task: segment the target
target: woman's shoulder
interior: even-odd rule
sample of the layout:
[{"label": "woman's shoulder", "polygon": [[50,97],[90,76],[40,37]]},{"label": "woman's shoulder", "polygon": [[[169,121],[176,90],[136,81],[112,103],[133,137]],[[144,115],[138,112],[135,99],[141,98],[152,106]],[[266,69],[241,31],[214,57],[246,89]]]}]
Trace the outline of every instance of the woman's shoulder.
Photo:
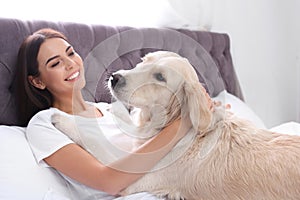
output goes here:
[{"label": "woman's shoulder", "polygon": [[58,109],[54,108],[50,107],[52,108],[50,108],[43,110],[40,111],[33,116],[29,122],[28,126],[33,125],[31,124],[48,123],[50,122],[51,124],[51,118],[54,113],[65,114],[67,114],[63,112]]},{"label": "woman's shoulder", "polygon": [[38,145],[35,143],[40,143],[41,140],[48,139],[48,142],[59,142],[59,144],[63,144],[70,143],[70,139],[64,134],[57,129],[56,128],[52,122],[51,118],[54,113],[67,114],[55,108],[50,108],[41,111],[35,114],[31,119],[26,129],[26,132],[27,140],[36,145]]},{"label": "woman's shoulder", "polygon": [[[58,114],[63,115],[69,117],[75,117],[62,111],[56,108],[52,107],[50,108],[43,110],[40,111],[34,115],[31,119],[28,124],[28,127],[33,126],[31,125],[43,124],[47,125],[52,124],[51,119],[52,116],[57,113]],[[99,109],[104,113],[109,113],[109,112],[111,108],[111,104],[103,102],[97,102],[99,103],[91,102],[86,102],[95,106]]]}]

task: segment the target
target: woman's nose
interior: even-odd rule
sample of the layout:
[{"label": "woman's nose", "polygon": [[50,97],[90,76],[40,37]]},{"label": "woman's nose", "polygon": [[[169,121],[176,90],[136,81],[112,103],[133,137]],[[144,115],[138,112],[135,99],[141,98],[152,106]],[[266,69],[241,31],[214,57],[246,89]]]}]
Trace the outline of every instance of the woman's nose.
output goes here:
[{"label": "woman's nose", "polygon": [[75,63],[72,59],[68,58],[66,58],[65,61],[65,66],[67,70],[72,69],[73,68]]}]

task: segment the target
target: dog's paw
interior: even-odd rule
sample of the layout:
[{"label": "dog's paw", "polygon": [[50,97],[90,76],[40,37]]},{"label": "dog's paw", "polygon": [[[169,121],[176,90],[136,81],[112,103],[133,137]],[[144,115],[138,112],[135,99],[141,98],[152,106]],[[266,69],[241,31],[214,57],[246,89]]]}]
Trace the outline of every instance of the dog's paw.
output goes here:
[{"label": "dog's paw", "polygon": [[185,199],[180,192],[171,192],[173,193],[169,193],[165,195],[166,194],[159,194],[156,196],[160,197],[163,197],[169,200],[185,200]]},{"label": "dog's paw", "polygon": [[51,121],[54,126],[59,130],[69,137],[69,138],[75,142],[75,143],[80,144],[80,135],[76,125],[75,120],[73,120],[65,116],[58,114],[53,114],[51,117]]}]

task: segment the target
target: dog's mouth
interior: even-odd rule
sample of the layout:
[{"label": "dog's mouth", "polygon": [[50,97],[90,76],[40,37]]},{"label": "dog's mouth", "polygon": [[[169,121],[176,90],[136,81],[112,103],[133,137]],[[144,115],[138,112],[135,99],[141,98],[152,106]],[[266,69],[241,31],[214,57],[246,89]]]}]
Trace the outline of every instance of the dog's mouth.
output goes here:
[{"label": "dog's mouth", "polygon": [[109,86],[109,89],[111,94],[113,98],[113,101],[118,101],[122,102],[125,106],[129,108],[131,107],[135,107],[134,103],[131,101],[129,100],[131,99],[129,95],[129,97],[126,95],[130,92],[124,91],[124,89],[122,88],[118,88]]},{"label": "dog's mouth", "polygon": [[109,77],[108,82],[108,87],[113,98],[121,102],[128,107],[139,107],[143,105],[145,105],[145,100],[139,97],[138,93],[141,93],[143,89],[141,86],[135,87],[132,90],[128,85],[125,77],[118,73],[117,74],[113,74]]}]

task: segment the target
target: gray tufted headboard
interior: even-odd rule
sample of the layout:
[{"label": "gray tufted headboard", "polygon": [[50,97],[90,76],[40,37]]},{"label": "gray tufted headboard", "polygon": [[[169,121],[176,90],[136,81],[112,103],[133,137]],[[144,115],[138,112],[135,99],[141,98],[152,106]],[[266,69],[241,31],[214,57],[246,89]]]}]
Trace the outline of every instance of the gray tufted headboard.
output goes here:
[{"label": "gray tufted headboard", "polygon": [[24,38],[38,29],[47,27],[56,29],[64,33],[68,38],[71,43],[84,60],[87,84],[84,90],[84,95],[86,100],[95,101],[104,101],[109,102],[111,98],[109,93],[105,86],[106,80],[109,74],[119,69],[129,69],[134,67],[146,53],[158,50],[166,50],[173,51],[187,58],[195,68],[198,74],[199,80],[206,88],[212,97],[224,89],[243,100],[243,96],[240,87],[232,62],[230,50],[230,41],[227,34],[201,31],[195,31],[180,29],[153,28],[114,27],[99,25],[89,25],[77,23],[38,21],[25,21],[14,19],[10,19],[0,18],[0,120],[0,124],[7,125],[19,125],[17,116],[22,114],[18,112],[15,100],[15,95],[11,90],[16,70],[16,61],[18,49]]}]

